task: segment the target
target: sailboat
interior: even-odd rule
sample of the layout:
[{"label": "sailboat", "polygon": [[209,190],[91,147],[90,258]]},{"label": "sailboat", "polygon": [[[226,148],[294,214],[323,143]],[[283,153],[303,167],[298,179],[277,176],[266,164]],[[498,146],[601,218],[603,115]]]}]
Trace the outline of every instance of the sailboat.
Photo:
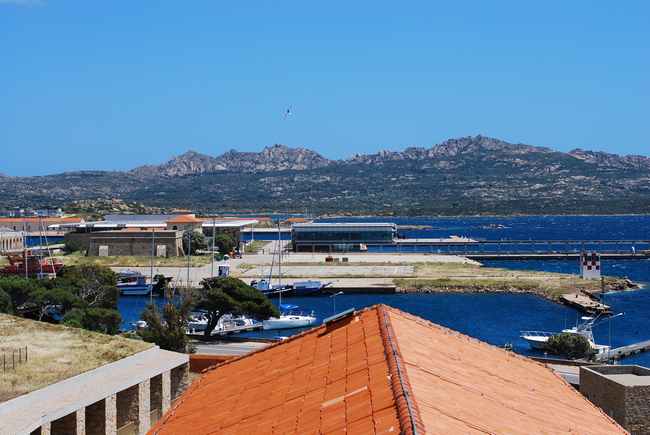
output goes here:
[{"label": "sailboat", "polygon": [[[310,326],[315,324],[317,320],[313,312],[306,314],[296,311],[299,307],[296,305],[282,304],[282,290],[278,293],[279,299],[278,306],[282,315],[278,317],[272,317],[263,321],[263,329],[268,330],[285,329],[298,328]],[[282,289],[281,276],[282,249],[280,227],[278,222],[278,288]]]}]

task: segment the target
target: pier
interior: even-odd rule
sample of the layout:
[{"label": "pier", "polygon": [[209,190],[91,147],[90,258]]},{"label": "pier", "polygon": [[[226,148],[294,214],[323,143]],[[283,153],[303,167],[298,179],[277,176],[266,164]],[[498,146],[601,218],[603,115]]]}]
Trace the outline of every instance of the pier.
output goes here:
[{"label": "pier", "polygon": [[646,340],[644,341],[619,347],[612,349],[606,354],[598,359],[600,361],[610,360],[612,359],[617,360],[650,350],[650,340]]},{"label": "pier", "polygon": [[571,293],[560,296],[560,300],[564,303],[587,313],[592,314],[607,314],[611,313],[610,306],[601,303],[582,293],[577,292],[575,293]]},{"label": "pier", "polygon": [[[491,253],[470,253],[463,256],[477,261],[484,260],[560,260],[579,259],[580,253],[575,252],[564,252],[542,253],[537,252],[525,253],[512,253],[495,252]],[[607,252],[598,251],[601,259],[636,260],[641,260],[650,259],[650,252],[635,253]]]}]

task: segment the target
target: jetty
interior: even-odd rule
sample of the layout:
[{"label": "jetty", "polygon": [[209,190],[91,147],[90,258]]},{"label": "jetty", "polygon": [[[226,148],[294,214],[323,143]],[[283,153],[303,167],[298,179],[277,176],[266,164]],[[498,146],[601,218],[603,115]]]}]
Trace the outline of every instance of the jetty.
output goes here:
[{"label": "jetty", "polygon": [[564,303],[589,314],[611,314],[611,307],[600,302],[585,294],[578,292],[571,293],[560,295],[560,300]]},{"label": "jetty", "polygon": [[606,354],[602,355],[597,358],[598,361],[612,360],[617,360],[650,350],[650,340],[647,340],[611,349]]}]

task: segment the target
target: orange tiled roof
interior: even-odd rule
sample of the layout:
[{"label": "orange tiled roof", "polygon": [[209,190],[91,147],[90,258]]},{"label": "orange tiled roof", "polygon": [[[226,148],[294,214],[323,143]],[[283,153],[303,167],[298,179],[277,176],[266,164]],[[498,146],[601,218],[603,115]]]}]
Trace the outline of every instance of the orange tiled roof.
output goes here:
[{"label": "orange tiled roof", "polygon": [[195,217],[195,215],[191,214],[187,214],[183,215],[179,215],[174,217],[167,221],[167,223],[177,223],[181,224],[188,223],[199,223],[203,222],[203,221]]},{"label": "orange tiled roof", "polygon": [[205,372],[183,395],[173,408],[151,429],[150,434],[316,434],[393,434],[510,433],[514,434],[557,433],[609,434],[626,432],[555,374],[542,365],[394,309],[379,305],[359,312],[331,324],[318,327],[253,354],[232,360]]},{"label": "orange tiled roof", "polygon": [[55,223],[77,223],[81,222],[81,218],[77,217],[21,217],[0,217],[0,223],[7,222],[40,222],[52,224]]}]

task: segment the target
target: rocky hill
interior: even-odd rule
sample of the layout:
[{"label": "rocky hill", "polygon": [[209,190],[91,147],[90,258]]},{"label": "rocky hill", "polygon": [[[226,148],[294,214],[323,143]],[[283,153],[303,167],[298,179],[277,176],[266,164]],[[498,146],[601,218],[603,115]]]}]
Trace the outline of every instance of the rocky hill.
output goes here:
[{"label": "rocky hill", "polygon": [[292,170],[304,170],[317,168],[329,165],[331,162],[316,152],[303,148],[291,148],[278,144],[264,148],[260,153],[250,152],[242,152],[231,150],[217,157],[213,157],[193,151],[189,151],[161,165],[155,166],[143,166],[130,171],[135,176],[145,176],[162,175],[171,177],[222,171],[247,172],[262,172]]},{"label": "rocky hill", "polygon": [[329,160],[312,150],[274,145],[258,153],[233,151],[214,157],[190,151],[161,165],[140,167],[127,172],[86,171],[39,177],[18,177],[0,178],[0,203],[13,206],[61,205],[84,199],[119,198],[126,201],[136,201],[152,207],[182,207],[200,210],[228,210],[303,211],[334,213],[427,214],[524,213],[650,213],[650,158],[641,156],[623,156],[577,149],[568,153],[524,144],[513,144],[480,135],[448,140],[432,147],[411,147],[401,151],[382,151],[374,154],[356,155],[344,160]]}]

